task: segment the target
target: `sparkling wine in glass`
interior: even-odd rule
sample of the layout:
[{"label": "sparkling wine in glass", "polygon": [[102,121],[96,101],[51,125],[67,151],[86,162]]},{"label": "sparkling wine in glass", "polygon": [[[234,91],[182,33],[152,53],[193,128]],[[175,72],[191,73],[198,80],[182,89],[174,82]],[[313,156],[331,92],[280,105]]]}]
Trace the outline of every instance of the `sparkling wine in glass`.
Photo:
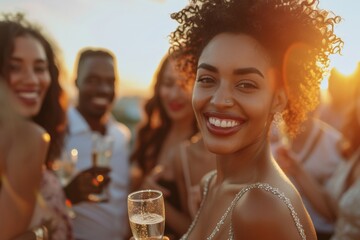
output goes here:
[{"label": "sparkling wine in glass", "polygon": [[[69,151],[63,149],[60,159],[56,159],[52,164],[52,169],[58,177],[61,184],[64,187],[69,184],[72,179],[76,174],[77,170],[76,169],[76,165],[78,158],[78,150],[74,148]],[[72,208],[71,202],[68,200],[66,200],[66,209],[67,213],[70,218],[75,218],[76,215]]]},{"label": "sparkling wine in glass", "polygon": [[162,192],[155,190],[143,190],[129,194],[128,199],[128,212],[130,224],[133,236],[137,240],[161,240],[163,239],[165,224],[165,214],[164,201]]},{"label": "sparkling wine in glass", "polygon": [[[110,166],[110,160],[112,156],[112,151],[114,139],[110,136],[103,136],[99,134],[94,134],[93,137],[92,159],[92,163],[94,167],[98,167],[109,168]],[[106,186],[101,193],[97,194],[93,193],[88,196],[89,200],[95,202],[105,202],[109,200],[109,191],[108,186]],[[100,182],[104,180],[105,176],[99,175],[95,177],[94,181]]]},{"label": "sparkling wine in glass", "polygon": [[69,151],[64,150],[61,155],[60,159],[56,159],[53,163],[52,165],[52,169],[58,177],[60,181],[62,186],[66,186],[75,175],[76,172],[75,167],[78,157],[78,153],[77,149],[72,149]]}]

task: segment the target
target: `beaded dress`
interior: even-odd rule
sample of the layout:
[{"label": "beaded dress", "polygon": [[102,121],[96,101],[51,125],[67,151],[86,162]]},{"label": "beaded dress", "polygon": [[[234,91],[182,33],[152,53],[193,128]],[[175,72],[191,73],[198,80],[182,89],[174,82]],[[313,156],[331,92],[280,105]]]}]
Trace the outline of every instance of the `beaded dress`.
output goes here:
[{"label": "beaded dress", "polygon": [[[209,240],[213,239],[225,221],[228,215],[231,213],[239,199],[247,192],[252,189],[261,189],[275,195],[286,204],[290,212],[302,240],[306,240],[306,236],[304,230],[296,213],[289,199],[282,193],[276,188],[271,187],[268,183],[254,183],[240,190],[236,195],[230,205],[227,209],[224,214],[216,225],[215,229],[212,232],[206,239]],[[204,187],[203,195],[203,199],[201,203],[200,207],[193,221],[188,230],[182,237],[180,240],[187,240],[191,232],[196,224],[203,205],[207,196],[210,180],[216,175],[216,171],[213,171],[206,180]],[[232,225],[230,227],[228,240],[234,240],[234,235]]]}]

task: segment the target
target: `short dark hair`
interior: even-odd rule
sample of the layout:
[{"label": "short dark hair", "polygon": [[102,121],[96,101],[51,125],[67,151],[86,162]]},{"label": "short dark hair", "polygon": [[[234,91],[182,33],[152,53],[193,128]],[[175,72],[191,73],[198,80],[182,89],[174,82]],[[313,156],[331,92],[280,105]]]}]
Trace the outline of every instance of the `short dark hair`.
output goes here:
[{"label": "short dark hair", "polygon": [[76,67],[76,73],[77,77],[79,74],[79,70],[86,59],[97,57],[101,57],[108,58],[112,59],[114,61],[114,65],[116,76],[116,80],[117,78],[116,58],[115,56],[110,50],[103,48],[94,48],[88,47],[79,51],[77,59],[75,69]]}]

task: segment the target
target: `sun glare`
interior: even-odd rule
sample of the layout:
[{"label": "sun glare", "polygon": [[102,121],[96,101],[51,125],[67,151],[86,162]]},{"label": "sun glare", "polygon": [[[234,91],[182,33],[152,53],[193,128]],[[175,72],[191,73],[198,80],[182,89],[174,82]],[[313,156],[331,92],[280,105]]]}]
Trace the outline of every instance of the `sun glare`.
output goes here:
[{"label": "sun glare", "polygon": [[350,64],[347,63],[346,65],[342,65],[336,66],[334,67],[337,72],[345,77],[352,77],[352,75],[355,75],[358,69],[358,66],[360,63],[356,63]]}]

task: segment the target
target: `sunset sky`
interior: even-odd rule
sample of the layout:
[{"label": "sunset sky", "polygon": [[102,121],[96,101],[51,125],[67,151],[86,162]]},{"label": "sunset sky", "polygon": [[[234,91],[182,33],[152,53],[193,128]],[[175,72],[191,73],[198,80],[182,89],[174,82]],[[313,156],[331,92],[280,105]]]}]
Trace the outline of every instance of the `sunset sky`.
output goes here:
[{"label": "sunset sky", "polygon": [[[0,0],[0,8],[2,12],[19,11],[26,13],[29,19],[38,23],[43,26],[45,31],[56,41],[61,50],[71,79],[71,74],[77,51],[81,48],[87,46],[105,47],[113,51],[118,59],[118,66],[121,79],[120,95],[139,94],[146,94],[151,83],[152,76],[158,64],[168,47],[168,34],[175,29],[176,23],[170,19],[170,13],[177,11],[187,4],[188,0],[60,0]],[[360,7],[360,0],[322,0],[320,6],[333,11],[345,19],[336,28],[338,35],[342,37],[345,42],[342,56],[335,56],[331,65],[336,67],[344,73],[349,73],[355,69],[357,63],[360,59],[360,15],[358,11]]]}]

